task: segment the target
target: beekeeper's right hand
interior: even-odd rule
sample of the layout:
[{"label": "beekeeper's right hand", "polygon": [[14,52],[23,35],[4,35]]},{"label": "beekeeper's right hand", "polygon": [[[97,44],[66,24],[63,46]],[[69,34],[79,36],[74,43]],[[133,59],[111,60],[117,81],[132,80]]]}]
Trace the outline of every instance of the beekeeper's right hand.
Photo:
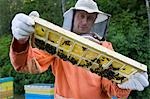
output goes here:
[{"label": "beekeeper's right hand", "polygon": [[32,11],[29,15],[29,16],[25,14],[21,13],[17,14],[16,15],[12,21],[12,25],[11,30],[12,28],[12,33],[15,39],[18,39],[16,40],[21,41],[26,42],[31,34],[34,32],[34,28],[33,27],[35,24],[34,20],[30,17],[32,16],[37,17],[39,17],[39,13],[36,11]]}]

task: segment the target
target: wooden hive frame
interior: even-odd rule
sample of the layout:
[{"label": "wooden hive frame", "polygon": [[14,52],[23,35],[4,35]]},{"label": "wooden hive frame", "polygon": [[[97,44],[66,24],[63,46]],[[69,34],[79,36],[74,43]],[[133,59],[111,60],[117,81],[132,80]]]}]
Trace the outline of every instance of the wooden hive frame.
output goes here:
[{"label": "wooden hive frame", "polygon": [[103,76],[117,83],[122,83],[126,81],[132,75],[137,72],[146,71],[147,71],[147,66],[136,61],[123,55],[116,52],[108,49],[94,42],[84,38],[76,34],[62,28],[52,23],[40,18],[34,17],[33,17],[35,21],[36,25],[35,23],[34,43],[37,48],[44,50],[51,54],[54,54],[65,60],[69,60],[72,64],[78,65],[76,66],[81,66],[86,69],[101,76]]}]

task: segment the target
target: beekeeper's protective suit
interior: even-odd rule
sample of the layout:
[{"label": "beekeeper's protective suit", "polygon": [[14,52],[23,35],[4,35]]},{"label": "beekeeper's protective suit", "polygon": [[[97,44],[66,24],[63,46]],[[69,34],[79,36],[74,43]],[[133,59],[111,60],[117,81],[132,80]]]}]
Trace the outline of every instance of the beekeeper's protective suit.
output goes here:
[{"label": "beekeeper's protective suit", "polygon": [[[123,97],[127,97],[129,94],[131,90],[138,90],[140,91],[144,89],[144,87],[148,86],[147,74],[146,76],[145,73],[141,73],[134,75],[126,83],[119,85],[118,85],[107,79],[91,72],[83,68],[74,65],[67,61],[65,61],[55,56],[43,51],[36,48],[32,48],[32,47],[29,43],[29,36],[34,32],[34,28],[33,27],[35,23],[33,19],[27,15],[20,13],[16,15],[12,21],[12,32],[14,39],[13,37],[12,43],[10,47],[10,59],[12,64],[16,71],[20,72],[29,73],[41,73],[51,68],[53,73],[55,77],[55,99],[108,99],[112,97],[112,96]],[[104,12],[99,11],[97,6],[95,2],[92,0],[78,0],[75,6],[68,11],[64,14],[64,23],[63,27],[66,29],[71,30],[73,17],[73,9],[77,9],[86,11],[89,13],[95,12],[99,13],[95,23],[101,22],[107,19],[109,17],[103,13]],[[29,15],[38,16],[39,16],[38,12],[33,12]],[[109,44],[105,43],[101,45],[111,49]],[[72,17],[67,17],[70,16]],[[86,37],[89,38],[91,37]]]}]

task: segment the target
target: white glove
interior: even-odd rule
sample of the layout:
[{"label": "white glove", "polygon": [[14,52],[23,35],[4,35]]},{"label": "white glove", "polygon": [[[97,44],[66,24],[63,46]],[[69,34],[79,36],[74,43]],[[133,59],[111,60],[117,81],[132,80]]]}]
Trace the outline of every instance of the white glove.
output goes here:
[{"label": "white glove", "polygon": [[118,84],[118,87],[123,89],[127,89],[134,90],[143,91],[145,87],[148,87],[149,85],[148,79],[148,75],[145,71],[144,73],[135,73],[135,74],[130,77],[132,78],[128,78],[130,79],[122,84]]},{"label": "white glove", "polygon": [[32,11],[29,15],[29,16],[22,13],[16,14],[16,15],[12,21],[12,28],[11,26],[13,36],[18,40],[26,42],[31,34],[34,32],[34,28],[33,27],[35,24],[34,20],[30,17],[32,16],[37,17],[39,17],[39,13],[36,11]]}]

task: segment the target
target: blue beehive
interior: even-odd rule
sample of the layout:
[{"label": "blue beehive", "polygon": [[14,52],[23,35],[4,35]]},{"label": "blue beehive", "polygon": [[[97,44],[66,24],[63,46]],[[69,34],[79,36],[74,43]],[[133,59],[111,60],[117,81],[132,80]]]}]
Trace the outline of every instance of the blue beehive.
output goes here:
[{"label": "blue beehive", "polygon": [[54,99],[54,84],[42,84],[38,83],[38,84],[25,85],[24,87],[25,91],[25,98],[28,99]]}]

